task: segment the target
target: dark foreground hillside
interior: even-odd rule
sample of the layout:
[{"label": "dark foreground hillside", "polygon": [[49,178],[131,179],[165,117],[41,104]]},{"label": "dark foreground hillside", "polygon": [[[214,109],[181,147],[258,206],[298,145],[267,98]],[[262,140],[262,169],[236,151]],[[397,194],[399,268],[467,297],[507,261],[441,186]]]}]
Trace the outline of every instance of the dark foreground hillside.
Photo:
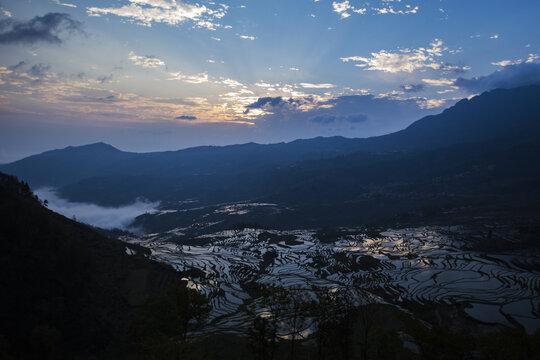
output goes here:
[{"label": "dark foreground hillside", "polygon": [[16,178],[0,174],[0,292],[0,358],[71,359],[97,356],[126,331],[139,309],[153,296],[161,294],[172,284],[178,281],[179,275],[170,267],[147,259],[148,251],[141,247],[125,244],[99,235],[86,226],[70,220],[47,209],[35,198],[25,183],[18,182]]}]

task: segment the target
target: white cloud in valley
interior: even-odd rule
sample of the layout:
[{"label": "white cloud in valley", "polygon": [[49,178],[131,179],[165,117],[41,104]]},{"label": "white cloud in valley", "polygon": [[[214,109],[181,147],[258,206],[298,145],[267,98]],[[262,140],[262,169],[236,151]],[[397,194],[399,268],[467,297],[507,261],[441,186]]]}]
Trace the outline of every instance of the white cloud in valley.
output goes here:
[{"label": "white cloud in valley", "polygon": [[106,229],[120,228],[118,229],[128,229],[133,220],[138,216],[148,212],[154,212],[160,203],[155,202],[151,202],[140,199],[132,204],[118,207],[105,207],[88,203],[71,202],[60,197],[50,188],[42,188],[35,191],[35,194],[42,200],[47,200],[50,209],[67,217],[76,219],[81,222]]}]

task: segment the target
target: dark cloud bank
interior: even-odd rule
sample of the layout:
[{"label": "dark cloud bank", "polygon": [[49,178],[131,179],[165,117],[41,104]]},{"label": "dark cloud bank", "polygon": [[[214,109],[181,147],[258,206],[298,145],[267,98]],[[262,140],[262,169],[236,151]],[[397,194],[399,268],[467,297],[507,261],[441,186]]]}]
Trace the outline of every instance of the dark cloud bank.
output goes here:
[{"label": "dark cloud bank", "polygon": [[82,32],[82,23],[72,18],[69,14],[63,13],[48,13],[43,16],[37,16],[27,21],[17,21],[10,19],[6,19],[0,20],[0,44],[31,44],[39,42],[43,42],[55,44],[61,44],[63,41],[63,37],[76,32]]},{"label": "dark cloud bank", "polygon": [[400,130],[424,116],[437,113],[440,109],[421,109],[418,103],[419,99],[401,99],[368,95],[352,95],[350,96],[342,96],[318,102],[312,97],[285,99],[281,97],[263,97],[246,106],[245,114],[254,109],[263,109],[271,113],[263,115],[257,122],[257,127],[270,139],[266,141],[287,141],[302,138],[339,135],[355,137],[364,137],[378,135]]},{"label": "dark cloud bank", "polygon": [[185,120],[192,121],[197,119],[197,117],[196,116],[186,115],[182,115],[177,117],[174,119],[181,120]]},{"label": "dark cloud bank", "polygon": [[255,109],[269,109],[277,107],[285,107],[290,109],[294,109],[300,105],[313,102],[313,98],[309,96],[304,98],[298,99],[289,98],[291,99],[286,100],[280,96],[278,97],[261,97],[255,102],[246,106],[245,114],[249,113],[250,110]]},{"label": "dark cloud bank", "polygon": [[401,88],[403,91],[411,93],[423,91],[425,88],[424,84],[411,84],[407,85],[402,85]]},{"label": "dark cloud bank", "polygon": [[540,64],[536,63],[523,63],[523,64],[507,66],[500,70],[486,76],[475,77],[470,79],[459,78],[455,81],[454,85],[464,90],[474,93],[479,93],[497,88],[511,88],[536,84],[540,84]]},{"label": "dark cloud bank", "polygon": [[334,116],[330,115],[326,116],[317,116],[311,119],[312,122],[323,124],[328,124],[340,121],[343,121],[351,123],[360,123],[368,120],[368,116],[364,114],[353,114],[355,115],[341,116]]}]

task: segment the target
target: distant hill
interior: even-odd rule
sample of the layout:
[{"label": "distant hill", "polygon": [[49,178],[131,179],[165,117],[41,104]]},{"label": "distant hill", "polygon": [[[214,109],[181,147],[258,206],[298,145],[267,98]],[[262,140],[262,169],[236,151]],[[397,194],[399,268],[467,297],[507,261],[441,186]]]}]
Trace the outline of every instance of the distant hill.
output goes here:
[{"label": "distant hill", "polygon": [[[108,346],[126,331],[137,310],[143,306],[151,296],[162,294],[170,285],[178,282],[179,275],[171,267],[148,260],[149,250],[101,236],[88,227],[68,219],[45,208],[32,194],[27,184],[19,182],[16,178],[0,173],[0,286],[2,293],[0,297],[0,358],[10,355],[18,359],[52,359],[97,358]],[[112,151],[103,145],[100,150]]]},{"label": "distant hill", "polygon": [[48,151],[41,154],[31,156],[7,165],[0,166],[0,170],[6,173],[13,174],[26,181],[34,188],[45,186],[59,187],[87,177],[102,173],[106,169],[114,168],[114,164],[133,158],[138,154],[123,152],[110,145],[103,143],[96,143],[88,145],[76,147],[70,146],[64,149]]},{"label": "distant hill", "polygon": [[362,150],[383,152],[396,151],[400,152],[409,151],[424,151],[447,147],[458,144],[475,143],[490,141],[501,141],[515,137],[521,137],[531,133],[538,133],[540,129],[540,86],[536,85],[510,89],[497,89],[484,93],[469,100],[463,99],[449,109],[444,110],[441,114],[429,116],[415,122],[402,131],[383,136],[366,139]]},{"label": "distant hill", "polygon": [[6,165],[0,165],[0,170],[23,178],[34,188],[43,186],[60,187],[86,178],[98,176],[140,176],[171,177],[192,174],[224,174],[267,167],[284,165],[308,159],[325,158],[351,153],[358,150],[357,140],[340,137],[301,140],[285,143],[264,145],[252,143],[227,146],[204,146],[175,151],[148,153],[134,153],[124,152],[104,143],[99,143],[44,152]]},{"label": "distant hill", "polygon": [[[286,168],[271,170],[249,178],[239,176],[224,183],[201,184],[199,200],[210,196],[220,199],[223,194],[250,197],[252,202],[277,204],[277,210],[272,207],[253,209],[244,214],[234,214],[218,211],[219,205],[199,209],[199,204],[184,207],[182,211],[141,215],[135,221],[134,226],[139,226],[150,232],[163,232],[178,227],[188,227],[194,224],[215,224],[203,231],[233,229],[243,226],[275,229],[326,228],[345,226],[397,227],[424,226],[430,224],[461,224],[486,221],[502,222],[518,226],[538,223],[540,219],[540,136],[505,142],[485,142],[473,144],[462,144],[425,152],[376,155],[363,153],[357,153],[337,158],[307,161]],[[167,202],[166,209],[175,209],[174,202]],[[170,198],[175,198],[176,192],[169,192]]]}]

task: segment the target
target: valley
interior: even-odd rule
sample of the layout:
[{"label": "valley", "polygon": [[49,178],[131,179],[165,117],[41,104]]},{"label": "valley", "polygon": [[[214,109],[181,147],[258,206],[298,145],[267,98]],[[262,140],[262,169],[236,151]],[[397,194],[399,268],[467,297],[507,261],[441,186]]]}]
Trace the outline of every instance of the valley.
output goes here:
[{"label": "valley", "polygon": [[[206,294],[212,303],[211,321],[205,332],[245,332],[250,325],[248,316],[240,310],[250,296],[249,290],[253,283],[277,284],[286,288],[310,289],[314,286],[331,289],[350,287],[363,292],[366,299],[378,303],[389,304],[408,312],[417,305],[440,304],[454,305],[459,303],[465,315],[478,322],[501,327],[522,328],[531,334],[540,327],[540,253],[536,250],[515,251],[493,254],[473,250],[470,246],[487,232],[461,226],[430,226],[421,228],[389,229],[376,234],[362,229],[339,229],[332,242],[315,230],[280,231],[255,229],[231,230],[202,235],[191,240],[188,245],[178,240],[185,229],[174,229],[165,233],[121,237],[122,241],[143,246],[151,250],[151,258],[171,265],[185,276],[190,286]],[[510,236],[508,228],[487,226],[484,230],[489,230],[499,236]]]}]

